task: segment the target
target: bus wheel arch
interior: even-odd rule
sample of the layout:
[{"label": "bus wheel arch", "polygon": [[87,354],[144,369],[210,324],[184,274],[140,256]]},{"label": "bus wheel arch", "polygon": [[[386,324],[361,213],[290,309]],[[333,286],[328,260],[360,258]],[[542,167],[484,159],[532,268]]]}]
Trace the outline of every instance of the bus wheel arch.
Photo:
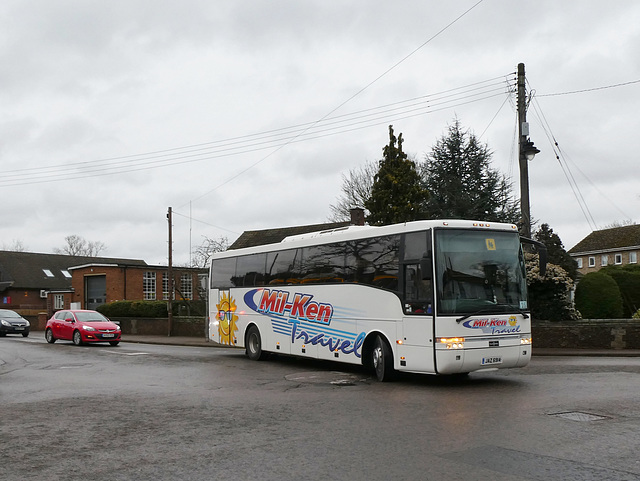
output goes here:
[{"label": "bus wheel arch", "polygon": [[385,382],[393,380],[395,376],[393,352],[387,339],[383,334],[375,332],[368,335],[363,345],[362,356],[363,365],[369,370],[374,372],[378,381]]},{"label": "bus wheel arch", "polygon": [[262,340],[260,332],[258,328],[255,324],[248,325],[245,335],[245,347],[246,353],[249,359],[257,361],[266,359],[267,353],[263,351],[263,347]]}]

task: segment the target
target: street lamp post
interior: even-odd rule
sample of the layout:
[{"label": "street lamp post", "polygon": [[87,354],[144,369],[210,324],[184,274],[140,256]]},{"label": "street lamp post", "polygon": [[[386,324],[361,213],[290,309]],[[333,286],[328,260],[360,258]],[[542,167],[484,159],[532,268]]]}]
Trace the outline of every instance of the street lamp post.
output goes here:
[{"label": "street lamp post", "polygon": [[518,64],[518,77],[517,81],[518,93],[517,103],[518,107],[519,133],[519,157],[520,179],[520,191],[521,195],[520,199],[522,230],[522,235],[527,238],[531,238],[531,221],[529,195],[528,161],[531,161],[539,151],[529,139],[529,125],[526,120],[526,110],[527,106],[526,97],[525,72],[524,63]]}]

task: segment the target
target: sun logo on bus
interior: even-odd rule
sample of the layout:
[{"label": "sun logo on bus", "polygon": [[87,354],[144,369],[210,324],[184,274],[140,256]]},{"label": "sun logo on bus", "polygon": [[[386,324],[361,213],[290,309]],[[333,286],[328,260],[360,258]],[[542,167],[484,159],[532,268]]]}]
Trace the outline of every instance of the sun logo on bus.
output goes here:
[{"label": "sun logo on bus", "polygon": [[235,333],[238,329],[236,324],[238,317],[235,313],[237,308],[235,301],[231,295],[223,294],[220,299],[219,303],[216,306],[218,310],[216,317],[218,321],[218,326],[219,342],[222,344],[235,345],[236,341]]},{"label": "sun logo on bus", "polygon": [[515,316],[511,316],[508,321],[510,326],[515,326],[517,323],[517,318]]}]

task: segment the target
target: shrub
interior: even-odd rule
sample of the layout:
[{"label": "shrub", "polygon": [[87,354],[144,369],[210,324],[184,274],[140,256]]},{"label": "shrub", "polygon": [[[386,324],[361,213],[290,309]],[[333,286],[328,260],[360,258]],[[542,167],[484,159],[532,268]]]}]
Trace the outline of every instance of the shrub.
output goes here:
[{"label": "shrub", "polygon": [[604,272],[599,271],[585,275],[580,281],[576,289],[576,293],[575,297],[576,307],[580,312],[584,318],[593,319],[613,319],[622,317],[622,297],[617,284],[613,278]]},{"label": "shrub", "polygon": [[623,309],[622,316],[629,319],[640,307],[640,265],[627,265],[623,266],[608,266],[600,270],[613,278],[620,290],[623,303]]},{"label": "shrub", "polygon": [[539,263],[537,254],[526,254],[527,281],[531,314],[534,319],[555,321],[580,319],[579,313],[574,309],[570,297],[570,293],[573,287],[573,281],[566,271],[562,267],[548,263],[545,278],[539,276]]},{"label": "shrub", "polygon": [[639,310],[635,312],[632,317],[634,319],[640,319],[640,309],[637,309]]}]

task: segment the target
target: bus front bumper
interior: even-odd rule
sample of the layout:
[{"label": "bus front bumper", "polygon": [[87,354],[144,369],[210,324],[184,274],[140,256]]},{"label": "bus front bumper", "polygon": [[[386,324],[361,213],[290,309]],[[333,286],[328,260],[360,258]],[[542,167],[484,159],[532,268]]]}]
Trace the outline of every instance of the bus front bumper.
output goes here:
[{"label": "bus front bumper", "polygon": [[525,366],[530,362],[532,347],[530,343],[526,345],[507,346],[471,349],[436,349],[436,369],[439,374],[446,374],[467,373],[477,371],[521,367]]}]

